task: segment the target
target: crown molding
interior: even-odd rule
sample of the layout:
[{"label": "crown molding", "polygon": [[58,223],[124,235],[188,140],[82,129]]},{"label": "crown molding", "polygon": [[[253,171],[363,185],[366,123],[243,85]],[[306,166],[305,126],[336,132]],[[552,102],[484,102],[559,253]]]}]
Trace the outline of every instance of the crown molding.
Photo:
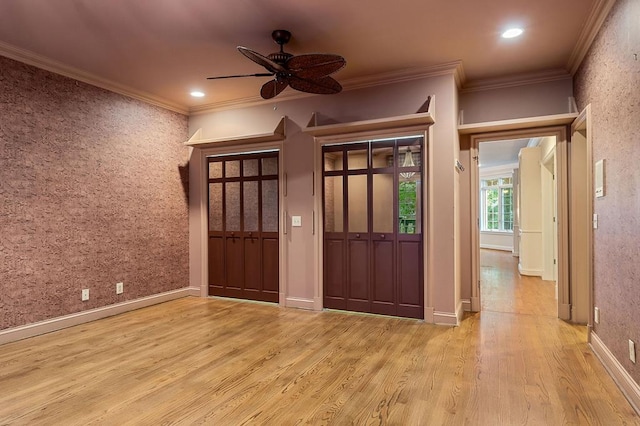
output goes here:
[{"label": "crown molding", "polygon": [[[453,75],[459,89],[466,79],[461,60],[447,63],[434,66],[411,68],[403,70],[377,74],[368,76],[349,79],[342,82],[343,91],[347,91],[368,88],[383,85],[417,80],[445,75]],[[198,115],[232,109],[251,107],[269,104],[273,104],[273,99],[265,100],[258,96],[239,99],[217,102],[189,108],[190,115]],[[278,96],[277,102],[286,101],[310,97],[316,95],[297,91],[282,94]]]},{"label": "crown molding", "polygon": [[538,72],[512,75],[512,76],[472,81],[468,83],[462,88],[461,93],[466,93],[514,87],[569,79],[572,77],[565,69],[552,69]]},{"label": "crown molding", "polygon": [[95,75],[50,59],[46,57],[11,45],[0,41],[0,55],[42,69],[79,81],[95,86],[166,109],[186,115],[190,112],[187,107],[130,87],[99,77]]},{"label": "crown molding", "polygon": [[617,0],[596,0],[584,25],[580,34],[577,42],[570,56],[566,66],[571,76],[574,76],[584,59],[608,15]]},{"label": "crown molding", "polygon": [[345,90],[353,90],[373,87],[382,85],[398,83],[446,75],[454,75],[457,85],[464,83],[464,70],[460,60],[433,66],[411,68],[350,79],[346,80],[343,85]]}]

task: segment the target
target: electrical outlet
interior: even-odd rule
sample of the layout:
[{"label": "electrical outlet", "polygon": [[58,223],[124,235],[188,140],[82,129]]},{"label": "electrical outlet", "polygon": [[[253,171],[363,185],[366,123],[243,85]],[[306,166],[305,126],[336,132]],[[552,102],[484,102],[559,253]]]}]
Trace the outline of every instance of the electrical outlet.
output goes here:
[{"label": "electrical outlet", "polygon": [[635,365],[636,361],[635,342],[632,340],[630,338],[628,342],[629,346],[629,357],[631,361],[632,361]]},{"label": "electrical outlet", "polygon": [[124,291],[124,286],[123,282],[119,282],[117,283],[116,284],[116,294],[122,294]]},{"label": "electrical outlet", "polygon": [[594,320],[596,324],[599,324],[600,322],[600,309],[597,307],[595,307],[594,310]]},{"label": "electrical outlet", "polygon": [[83,289],[81,295],[81,300],[84,301],[88,301],[89,299],[89,289]]}]

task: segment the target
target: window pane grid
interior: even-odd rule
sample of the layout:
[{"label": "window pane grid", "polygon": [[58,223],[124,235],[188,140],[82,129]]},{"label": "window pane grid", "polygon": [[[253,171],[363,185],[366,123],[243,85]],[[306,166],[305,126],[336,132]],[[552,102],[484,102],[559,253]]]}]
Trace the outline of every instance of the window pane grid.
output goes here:
[{"label": "window pane grid", "polygon": [[482,231],[513,231],[513,198],[512,177],[506,176],[481,180],[481,219]]}]

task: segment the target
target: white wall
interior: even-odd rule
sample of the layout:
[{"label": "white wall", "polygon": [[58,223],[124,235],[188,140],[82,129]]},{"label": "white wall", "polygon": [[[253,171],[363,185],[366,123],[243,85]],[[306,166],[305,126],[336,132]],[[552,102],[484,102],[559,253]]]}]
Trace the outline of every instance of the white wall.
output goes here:
[{"label": "white wall", "polygon": [[513,232],[484,232],[480,231],[480,247],[482,248],[513,252]]},{"label": "white wall", "polygon": [[521,149],[519,157],[519,173],[520,177],[519,194],[520,232],[519,263],[519,271],[523,275],[541,276],[543,268],[542,251],[541,178],[540,161],[541,147],[528,147]]}]

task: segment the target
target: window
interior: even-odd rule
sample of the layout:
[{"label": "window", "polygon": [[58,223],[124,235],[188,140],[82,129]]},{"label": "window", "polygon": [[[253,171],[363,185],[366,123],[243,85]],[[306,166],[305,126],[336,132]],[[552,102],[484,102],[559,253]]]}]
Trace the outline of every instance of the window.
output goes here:
[{"label": "window", "polygon": [[512,177],[503,176],[499,177],[481,180],[481,212],[481,230],[498,232],[503,231],[511,232],[513,229],[513,196]]}]

